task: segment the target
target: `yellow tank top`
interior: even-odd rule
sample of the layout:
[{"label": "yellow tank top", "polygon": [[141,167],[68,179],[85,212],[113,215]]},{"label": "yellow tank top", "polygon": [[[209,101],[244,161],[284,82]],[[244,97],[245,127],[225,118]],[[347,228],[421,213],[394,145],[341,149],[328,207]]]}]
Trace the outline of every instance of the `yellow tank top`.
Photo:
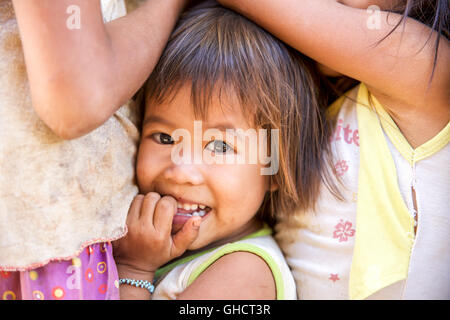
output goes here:
[{"label": "yellow tank top", "polygon": [[270,268],[276,284],[276,292],[277,300],[296,300],[296,294],[295,282],[281,251],[272,236],[272,230],[265,226],[264,228],[235,242],[226,244],[217,248],[202,252],[175,262],[157,271],[155,276],[156,280],[156,287],[151,299],[160,300],[175,300],[179,294],[185,290],[204,271],[212,264],[226,254],[239,251],[250,252],[257,255],[265,261]]}]

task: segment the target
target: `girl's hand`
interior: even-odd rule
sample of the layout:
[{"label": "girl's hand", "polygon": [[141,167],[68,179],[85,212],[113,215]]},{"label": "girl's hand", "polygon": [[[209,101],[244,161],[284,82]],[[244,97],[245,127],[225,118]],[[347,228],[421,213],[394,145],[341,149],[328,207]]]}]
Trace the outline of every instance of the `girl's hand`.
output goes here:
[{"label": "girl's hand", "polygon": [[184,253],[189,246],[197,237],[201,220],[201,217],[193,217],[187,221],[181,230],[175,234],[171,234],[173,216],[175,215],[177,208],[177,203],[175,199],[169,196],[161,197],[158,193],[151,192],[146,195],[137,195],[131,205],[127,219],[128,234],[123,238],[114,242],[114,253],[119,272],[121,278],[129,278],[134,277],[138,280],[152,280],[154,272],[162,265]]}]

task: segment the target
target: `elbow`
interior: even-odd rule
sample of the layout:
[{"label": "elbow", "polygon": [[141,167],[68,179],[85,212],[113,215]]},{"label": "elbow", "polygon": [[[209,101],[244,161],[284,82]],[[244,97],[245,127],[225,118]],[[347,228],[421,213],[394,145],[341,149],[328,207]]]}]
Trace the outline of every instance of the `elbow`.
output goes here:
[{"label": "elbow", "polygon": [[81,137],[89,133],[93,130],[88,126],[84,124],[81,124],[73,119],[62,119],[57,122],[50,122],[46,124],[53,133],[59,137],[64,140],[73,140]]},{"label": "elbow", "polygon": [[37,100],[33,102],[33,106],[36,112],[39,117],[55,135],[65,140],[72,140],[83,136],[91,132],[108,120],[101,112],[95,112],[95,107],[92,103],[88,103],[79,99],[61,101],[53,98],[54,99]]},{"label": "elbow", "polygon": [[76,127],[71,124],[73,123],[66,123],[66,121],[62,120],[56,121],[58,122],[50,121],[46,121],[42,119],[47,126],[55,135],[64,140],[71,140],[76,139],[83,136],[85,134],[82,129]]},{"label": "elbow", "polygon": [[37,86],[31,86],[32,100],[33,106],[37,114],[52,132],[61,138],[67,140],[79,138],[91,132],[108,120],[116,108],[113,107],[117,104],[113,96],[102,94],[109,91],[104,89],[98,81],[68,81],[64,78],[58,78],[57,80],[42,82]]}]

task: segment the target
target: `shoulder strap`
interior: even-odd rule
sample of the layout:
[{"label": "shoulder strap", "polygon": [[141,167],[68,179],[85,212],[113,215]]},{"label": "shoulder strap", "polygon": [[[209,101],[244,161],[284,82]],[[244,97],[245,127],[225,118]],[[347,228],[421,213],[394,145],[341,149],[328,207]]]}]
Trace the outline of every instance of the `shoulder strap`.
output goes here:
[{"label": "shoulder strap", "polygon": [[363,299],[389,285],[406,278],[408,273],[410,253],[414,242],[414,222],[402,198],[399,188],[396,168],[384,135],[377,113],[370,108],[369,93],[365,85],[361,84],[358,95],[357,111],[360,143],[360,160],[355,243],[350,276],[349,291],[350,299]]},{"label": "shoulder strap", "polygon": [[271,270],[275,281],[276,286],[276,290],[277,300],[284,300],[284,283],[281,271],[277,263],[270,253],[265,250],[259,246],[249,243],[243,241],[228,244],[220,248],[216,251],[205,261],[192,272],[188,280],[188,285],[195,281],[206,269],[219,259],[225,255],[230,253],[237,252],[249,252],[257,255],[265,261]]}]

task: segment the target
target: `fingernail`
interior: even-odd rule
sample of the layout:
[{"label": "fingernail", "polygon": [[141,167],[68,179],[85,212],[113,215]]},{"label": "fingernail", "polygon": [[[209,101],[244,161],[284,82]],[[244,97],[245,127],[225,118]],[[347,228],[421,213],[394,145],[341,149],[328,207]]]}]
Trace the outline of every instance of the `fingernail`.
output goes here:
[{"label": "fingernail", "polygon": [[195,218],[193,221],[193,226],[197,228],[200,227],[201,223],[201,218]]}]

